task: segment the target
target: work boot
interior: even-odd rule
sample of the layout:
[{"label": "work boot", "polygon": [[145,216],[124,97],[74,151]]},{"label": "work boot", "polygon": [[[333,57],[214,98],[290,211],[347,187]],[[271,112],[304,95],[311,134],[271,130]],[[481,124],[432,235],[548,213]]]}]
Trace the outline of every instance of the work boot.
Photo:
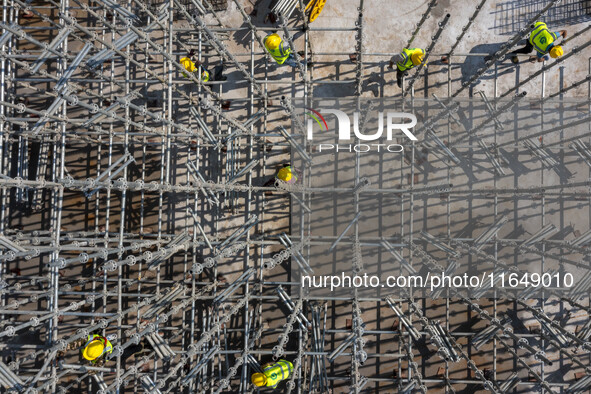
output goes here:
[{"label": "work boot", "polygon": [[519,62],[519,60],[518,55],[517,57],[516,55],[512,57],[511,60],[513,64],[518,64]]}]

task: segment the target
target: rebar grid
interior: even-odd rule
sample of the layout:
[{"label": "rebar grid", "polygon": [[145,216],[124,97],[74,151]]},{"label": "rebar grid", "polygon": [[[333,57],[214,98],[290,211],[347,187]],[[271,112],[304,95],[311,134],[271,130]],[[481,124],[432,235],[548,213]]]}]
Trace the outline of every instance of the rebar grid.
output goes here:
[{"label": "rebar grid", "polygon": [[[494,97],[461,96],[506,54],[529,27],[516,34],[491,59],[462,82],[452,78],[454,64],[478,54],[457,53],[458,45],[485,2],[480,2],[455,43],[438,43],[448,63],[418,68],[410,86],[434,68],[447,71],[448,100],[419,98],[414,88],[405,93],[405,110],[425,115],[417,130],[430,138],[416,143],[401,157],[395,183],[384,187],[362,176],[362,157],[356,153],[352,188],[311,188],[309,165],[303,167],[304,185],[264,184],[288,158],[288,147],[310,165],[310,146],[300,146],[285,128],[296,115],[286,95],[312,100],[317,87],[348,84],[359,109],[372,59],[384,62],[394,53],[371,53],[367,40],[367,0],[358,2],[352,26],[329,28],[308,27],[300,0],[289,1],[290,19],[280,13],[277,25],[258,25],[242,1],[234,0],[244,26],[226,26],[221,12],[206,0],[49,1],[44,5],[18,0],[3,0],[0,94],[0,356],[0,383],[5,389],[22,392],[253,392],[250,375],[269,361],[287,357],[296,369],[282,388],[287,392],[446,392],[487,390],[496,393],[518,390],[579,392],[591,388],[589,294],[588,227],[566,232],[569,223],[556,222],[546,205],[590,207],[591,128],[590,116],[591,85],[585,100],[567,100],[567,93],[588,83],[591,68],[572,85],[526,100],[521,83],[504,92],[497,91],[498,72],[494,72]],[[584,283],[565,295],[551,289],[535,300],[525,291],[522,300],[486,299],[471,299],[449,292],[440,300],[387,296],[311,297],[289,275],[291,263],[309,271],[310,245],[345,245],[353,251],[351,272],[362,272],[364,251],[382,247],[407,273],[426,269],[454,273],[460,258],[487,263],[499,272],[509,272],[515,254],[535,256],[542,271],[577,267]],[[311,32],[356,32],[355,69],[344,78],[316,76],[316,66],[301,66],[282,75],[261,47],[263,33],[277,31],[293,46],[304,48],[305,58],[344,57],[351,52],[315,52]],[[356,212],[331,237],[311,235],[312,194],[344,192],[352,192]],[[362,211],[362,198],[371,195],[395,196],[400,215],[396,235],[366,236],[359,225],[370,212]],[[70,345],[94,332],[112,335],[114,349],[101,367],[86,363]],[[191,49],[211,68],[222,62],[237,77],[205,83],[193,75],[184,77],[178,60]],[[537,231],[501,232],[510,220],[504,207],[507,199],[525,202],[540,210]],[[472,231],[452,232],[458,200],[492,205],[493,214],[481,220],[466,219]],[[505,182],[517,169],[512,154],[541,169],[539,185],[529,186]],[[420,227],[419,208],[440,203],[445,211],[444,224]],[[417,184],[425,145],[432,165],[443,165],[429,182]],[[587,376],[556,379],[550,367],[569,362]],[[488,173],[475,175],[476,182],[457,183],[455,168],[487,167]],[[576,46],[568,56],[579,61],[591,41],[583,34],[572,38]],[[301,232],[290,233],[290,200],[301,207]],[[431,1],[408,41],[414,43],[436,3]],[[520,110],[540,113],[536,130],[521,122]],[[521,79],[541,81],[560,59]],[[566,110],[551,127],[543,121],[558,107]],[[531,326],[519,331],[502,325],[509,320]],[[582,163],[587,177],[572,179],[563,173],[579,171]],[[559,182],[545,182],[550,170],[559,174]],[[243,46],[233,43],[231,34],[243,34]],[[559,1],[546,1],[542,13]],[[34,24],[22,19],[32,13]],[[566,320],[557,313],[568,308]],[[304,29],[303,39],[293,36]]]}]

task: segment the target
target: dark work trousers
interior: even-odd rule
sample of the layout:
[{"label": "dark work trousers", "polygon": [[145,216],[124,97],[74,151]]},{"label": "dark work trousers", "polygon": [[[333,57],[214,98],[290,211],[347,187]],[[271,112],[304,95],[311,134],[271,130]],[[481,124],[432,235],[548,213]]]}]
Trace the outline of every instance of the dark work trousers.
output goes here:
[{"label": "dark work trousers", "polygon": [[398,69],[397,70],[397,84],[399,88],[402,88],[402,84],[403,78],[404,77],[407,75],[408,71],[409,70],[401,71]]},{"label": "dark work trousers", "polygon": [[220,81],[222,80],[224,67],[223,65],[217,65],[219,66],[215,66],[213,70],[213,75],[211,76],[211,80],[216,81]]},{"label": "dark work trousers", "polygon": [[509,55],[516,54],[527,54],[531,53],[534,49],[534,47],[527,39],[527,41],[526,45],[522,48],[520,48],[510,53]]}]

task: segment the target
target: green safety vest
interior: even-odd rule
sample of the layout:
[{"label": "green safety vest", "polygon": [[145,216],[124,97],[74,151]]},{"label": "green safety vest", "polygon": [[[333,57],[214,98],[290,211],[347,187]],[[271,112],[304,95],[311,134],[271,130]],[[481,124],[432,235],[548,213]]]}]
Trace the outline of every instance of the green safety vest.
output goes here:
[{"label": "green safety vest", "polygon": [[273,50],[269,49],[266,45],[266,40],[268,36],[264,38],[265,46],[265,47],[270,54],[275,60],[280,65],[284,63],[288,58],[291,53],[291,49],[289,47],[287,48],[286,49],[283,45],[283,40],[281,43],[277,48]]},{"label": "green safety vest", "polygon": [[424,53],[423,49],[417,48],[404,48],[402,52],[401,53],[403,57],[403,61],[402,62],[398,62],[396,63],[398,70],[403,71],[405,71],[414,67],[415,67],[412,62],[411,56],[415,53]]},{"label": "green safety vest", "polygon": [[210,78],[210,75],[208,71],[204,69],[203,70],[201,73],[201,81],[204,82],[208,82]]},{"label": "green safety vest", "polygon": [[[208,71],[200,66],[199,65],[199,69],[202,69],[200,78],[202,82],[208,82],[210,78],[210,75]],[[190,79],[190,78],[186,73],[182,72],[182,74],[185,78]],[[196,71],[194,71],[194,75],[199,79],[198,75]]]},{"label": "green safety vest", "polygon": [[275,363],[271,365],[264,368],[263,372],[267,379],[267,384],[265,386],[275,388],[283,380],[289,377],[293,369],[293,364],[286,360],[282,359]]},{"label": "green safety vest", "polygon": [[98,339],[104,342],[104,348],[102,354],[92,361],[93,363],[97,361],[99,358],[105,354],[112,353],[113,349],[112,345],[108,339],[102,336],[97,334],[92,334],[94,335],[88,335],[86,344],[82,347],[82,352],[93,340]]},{"label": "green safety vest", "polygon": [[543,55],[547,54],[550,46],[558,38],[556,34],[548,30],[547,25],[542,22],[536,22],[534,30],[530,33],[529,41],[536,51]]}]

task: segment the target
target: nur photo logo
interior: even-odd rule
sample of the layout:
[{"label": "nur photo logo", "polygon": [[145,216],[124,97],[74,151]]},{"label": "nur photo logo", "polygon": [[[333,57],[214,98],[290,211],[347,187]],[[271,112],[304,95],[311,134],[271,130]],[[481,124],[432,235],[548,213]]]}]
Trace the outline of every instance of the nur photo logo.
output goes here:
[{"label": "nur photo logo", "polygon": [[[359,111],[352,112],[352,116],[342,109],[324,108],[313,109],[305,106],[306,138],[310,141],[314,141],[315,129],[323,134],[323,141],[317,145],[318,152],[333,150],[337,152],[354,152],[385,151],[396,153],[404,151],[404,146],[396,143],[392,144],[388,143],[399,136],[412,141],[418,140],[411,130],[418,123],[415,115],[405,112],[387,112],[381,111],[368,114],[369,120],[364,127],[360,123],[361,115]],[[328,133],[333,132],[338,139],[335,143],[324,143]],[[342,144],[341,142],[352,141],[356,139],[367,143],[349,144]],[[335,128],[329,127],[327,119],[334,120]],[[371,122],[371,126],[366,125]]]}]

